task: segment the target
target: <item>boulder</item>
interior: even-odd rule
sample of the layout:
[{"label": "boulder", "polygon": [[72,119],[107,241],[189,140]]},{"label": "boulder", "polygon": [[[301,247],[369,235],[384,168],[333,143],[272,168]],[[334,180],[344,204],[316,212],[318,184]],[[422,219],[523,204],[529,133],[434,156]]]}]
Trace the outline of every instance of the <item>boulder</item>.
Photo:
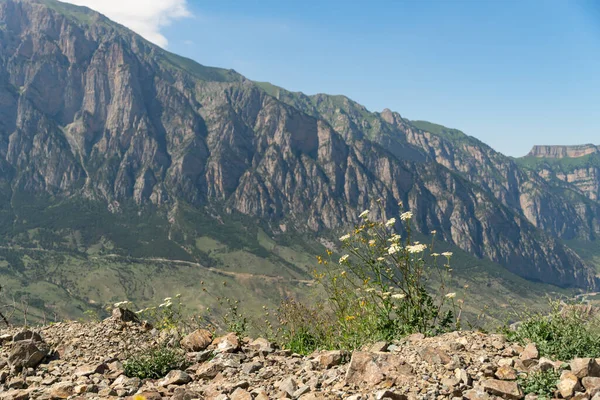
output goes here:
[{"label": "boulder", "polygon": [[13,336],[12,341],[16,342],[24,340],[31,340],[37,342],[44,342],[41,336],[36,332],[34,332],[30,330],[26,330],[18,333]]},{"label": "boulder", "polygon": [[48,346],[44,343],[35,342],[30,340],[26,340],[22,341],[14,342],[10,355],[9,353],[8,361],[9,365],[19,370],[23,368],[35,368],[46,356],[49,350]]}]

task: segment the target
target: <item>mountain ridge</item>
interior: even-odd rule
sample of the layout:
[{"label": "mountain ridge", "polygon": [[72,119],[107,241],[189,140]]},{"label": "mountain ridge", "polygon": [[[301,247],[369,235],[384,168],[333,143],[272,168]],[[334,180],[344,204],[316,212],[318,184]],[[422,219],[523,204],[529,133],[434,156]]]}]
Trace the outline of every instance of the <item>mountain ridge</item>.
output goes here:
[{"label": "mountain ridge", "polygon": [[581,145],[535,145],[532,149],[525,157],[551,158],[577,158],[592,154],[596,154],[600,152],[600,147],[592,144],[585,144]]},{"label": "mountain ridge", "polygon": [[[0,178],[0,217],[5,224],[2,242],[30,248],[41,241],[52,248],[90,249],[103,243],[125,253],[135,246],[156,257],[171,253],[190,261],[201,261],[207,254],[195,244],[205,226],[237,213],[266,222],[273,237],[292,231],[305,235],[316,233],[330,237],[349,227],[363,209],[376,209],[377,199],[383,199],[383,218],[399,214],[399,202],[415,213],[415,227],[425,236],[436,230],[438,237],[476,257],[488,259],[525,278],[565,287],[595,288],[599,285],[593,265],[564,243],[568,240],[594,241],[599,231],[600,205],[572,185],[558,186],[463,132],[420,121],[410,121],[389,110],[373,113],[345,96],[306,95],[246,79],[235,71],[206,67],[166,51],[111,22],[93,17],[82,22],[47,5],[63,4],[50,0],[1,0],[0,11],[0,167],[5,172]],[[123,227],[148,229],[136,238],[130,233],[110,233],[111,228],[88,218],[74,229],[51,212],[58,208],[75,222],[86,208],[99,215],[108,210]],[[248,229],[240,225],[238,233]]]}]

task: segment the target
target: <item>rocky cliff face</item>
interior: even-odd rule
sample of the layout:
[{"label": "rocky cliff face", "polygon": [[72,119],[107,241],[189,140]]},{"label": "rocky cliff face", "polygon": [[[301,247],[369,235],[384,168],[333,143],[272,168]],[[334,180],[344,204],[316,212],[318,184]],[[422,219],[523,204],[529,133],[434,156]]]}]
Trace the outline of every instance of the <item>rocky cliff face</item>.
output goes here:
[{"label": "rocky cliff face", "polygon": [[596,286],[593,270],[557,238],[592,237],[598,232],[598,206],[573,191],[569,202],[535,174],[522,170],[513,162],[474,139],[456,133],[434,134],[418,127],[393,112],[372,113],[343,96],[306,96],[251,82],[233,71],[205,67],[157,48],[126,29],[89,10],[47,0],[5,0],[0,3],[0,163],[8,207],[19,193],[46,195],[53,199],[80,197],[97,200],[118,211],[118,204],[133,200],[139,207],[151,206],[173,211],[182,203],[195,207],[215,206],[227,212],[236,211],[270,221],[283,222],[298,230],[328,231],[348,226],[363,209],[373,207],[377,198],[383,199],[387,215],[399,213],[398,201],[416,211],[416,227],[425,234],[436,229],[442,238],[477,256],[495,260],[523,277],[566,286]]},{"label": "rocky cliff face", "polygon": [[551,185],[558,182],[578,192],[592,200],[598,201],[600,194],[600,147],[589,144],[580,146],[536,146],[524,157],[517,160],[520,164],[534,172]]},{"label": "rocky cliff face", "polygon": [[543,145],[538,145],[534,146],[527,156],[542,158],[563,158],[567,157],[574,158],[582,157],[586,155],[600,153],[600,147],[590,144],[585,145],[569,146]]}]

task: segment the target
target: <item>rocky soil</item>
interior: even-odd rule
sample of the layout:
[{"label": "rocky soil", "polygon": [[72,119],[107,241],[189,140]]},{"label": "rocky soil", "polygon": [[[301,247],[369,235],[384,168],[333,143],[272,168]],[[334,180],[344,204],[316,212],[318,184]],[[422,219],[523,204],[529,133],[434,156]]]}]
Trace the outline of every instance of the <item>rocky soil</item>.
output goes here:
[{"label": "rocky soil", "polygon": [[[218,399],[222,400],[271,399],[443,399],[535,399],[534,395],[524,393],[518,382],[519,375],[550,369],[563,370],[555,397],[569,399],[600,399],[600,367],[595,359],[576,359],[567,364],[560,361],[540,358],[535,343],[524,347],[507,341],[502,335],[468,331],[451,333],[431,338],[416,334],[394,343],[377,343],[358,352],[324,351],[302,356],[278,348],[264,339],[239,339],[232,333],[214,339],[209,331],[198,330],[180,339],[138,321],[125,310],[116,309],[112,317],[98,323],[63,322],[33,330],[7,329],[0,331],[0,399]],[[190,366],[184,370],[171,371],[165,378],[142,380],[125,376],[123,364],[130,354],[166,341],[184,348]]]}]

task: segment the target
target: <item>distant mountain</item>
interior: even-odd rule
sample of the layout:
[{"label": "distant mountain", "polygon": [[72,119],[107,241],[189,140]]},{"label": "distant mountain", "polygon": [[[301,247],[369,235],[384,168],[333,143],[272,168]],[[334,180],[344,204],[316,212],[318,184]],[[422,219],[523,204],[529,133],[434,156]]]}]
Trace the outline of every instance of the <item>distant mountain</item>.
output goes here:
[{"label": "distant mountain", "polygon": [[[78,255],[103,254],[208,262],[211,252],[203,241],[213,228],[225,240],[254,249],[257,231],[245,223],[222,225],[223,220],[250,218],[260,222],[270,237],[332,237],[356,221],[358,213],[382,199],[387,216],[399,214],[399,201],[415,212],[415,226],[425,236],[435,229],[444,241],[480,259],[495,262],[523,278],[565,287],[595,288],[599,285],[593,263],[564,244],[572,240],[593,244],[599,231],[600,202],[578,185],[554,183],[527,161],[510,159],[460,131],[422,121],[410,121],[389,110],[374,113],[344,96],[297,94],[267,83],[252,82],[233,70],[206,67],[156,47],[129,30],[88,9],[49,0],[0,0],[0,216],[3,246],[71,252]],[[298,279],[306,271],[281,255],[277,265]]]},{"label": "distant mountain", "polygon": [[592,144],[575,146],[536,146],[524,157],[516,160],[523,167],[532,170],[550,184],[561,186],[565,183],[569,187],[578,191],[592,200],[596,201],[600,200],[600,147]]}]

